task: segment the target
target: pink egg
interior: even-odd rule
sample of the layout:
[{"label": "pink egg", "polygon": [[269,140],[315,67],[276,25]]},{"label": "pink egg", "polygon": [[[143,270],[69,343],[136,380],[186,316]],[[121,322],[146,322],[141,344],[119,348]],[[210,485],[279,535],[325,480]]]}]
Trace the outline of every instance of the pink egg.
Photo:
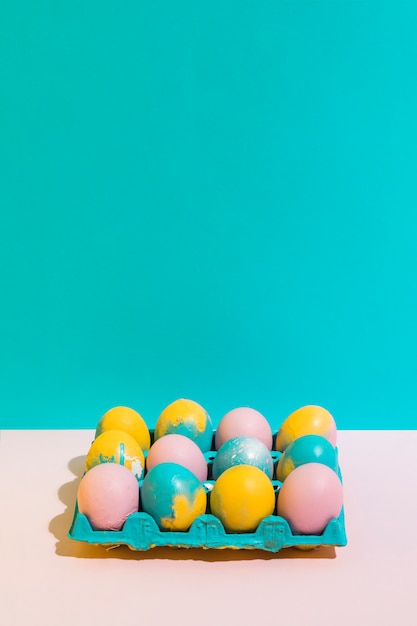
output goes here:
[{"label": "pink egg", "polygon": [[206,460],[198,445],[187,436],[176,434],[167,434],[158,439],[150,448],[146,461],[146,467],[148,472],[155,466],[161,463],[175,463],[187,468],[202,482],[207,481],[208,469]]},{"label": "pink egg", "polygon": [[215,446],[217,450],[228,440],[237,437],[253,437],[263,442],[266,447],[270,450],[272,449],[272,430],[266,418],[259,412],[252,408],[246,407],[240,407],[232,410],[225,415],[221,420],[217,429],[215,437]]},{"label": "pink egg", "polygon": [[338,475],[329,467],[320,463],[308,463],[294,469],[285,479],[279,492],[277,503],[277,514],[287,520],[294,534],[308,534],[317,535],[321,534],[330,520],[339,516],[343,505],[343,487]]},{"label": "pink egg", "polygon": [[120,530],[128,516],[139,510],[139,485],[137,480],[130,470],[117,463],[102,463],[90,469],[83,477],[79,485],[77,499],[79,512],[86,516],[94,530]]}]

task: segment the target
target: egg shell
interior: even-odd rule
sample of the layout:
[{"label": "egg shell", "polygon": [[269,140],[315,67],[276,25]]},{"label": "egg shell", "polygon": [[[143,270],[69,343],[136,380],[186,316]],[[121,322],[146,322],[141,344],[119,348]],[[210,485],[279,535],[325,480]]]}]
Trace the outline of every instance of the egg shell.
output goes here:
[{"label": "egg shell", "polygon": [[330,467],[333,471],[337,471],[338,467],[338,460],[337,451],[328,440],[323,437],[316,435],[307,435],[298,438],[289,445],[284,451],[279,460],[276,471],[276,477],[280,482],[284,481],[291,471],[303,464],[313,462],[321,463]]},{"label": "egg shell", "polygon": [[187,468],[202,482],[207,480],[208,468],[204,455],[196,443],[189,438],[185,436],[177,434],[168,434],[155,441],[150,449],[146,459],[147,472],[160,463],[175,463]]},{"label": "egg shell", "polygon": [[88,452],[86,460],[86,472],[95,466],[104,463],[117,463],[128,468],[138,480],[143,476],[145,465],[145,460],[143,452],[136,440],[126,432],[117,430],[110,430],[104,432],[93,441]]},{"label": "egg shell", "polygon": [[193,400],[180,398],[166,407],[159,416],[155,426],[154,437],[156,441],[163,436],[169,434],[179,434],[188,437],[196,443],[203,452],[210,451],[213,434],[213,428],[211,418],[205,409],[199,404]]},{"label": "egg shell", "polygon": [[278,515],[287,520],[294,534],[301,534],[320,535],[330,520],[339,516],[343,505],[343,487],[337,474],[327,466],[319,463],[307,463],[293,470],[284,481],[278,495],[276,511]]},{"label": "egg shell", "polygon": [[211,513],[220,519],[226,531],[235,533],[246,532],[254,532],[262,520],[273,513],[275,505],[275,493],[272,483],[263,471],[256,467],[248,465],[235,465],[224,471],[216,481],[211,492],[210,499]]},{"label": "egg shell", "polygon": [[215,446],[218,451],[227,440],[237,437],[253,437],[258,439],[264,443],[268,450],[272,450],[272,442],[273,440],[271,427],[266,419],[261,413],[254,409],[249,407],[240,407],[232,410],[225,414],[221,420],[218,426],[215,437]]},{"label": "egg shell", "polygon": [[219,449],[213,462],[212,468],[213,478],[216,479],[226,470],[230,467],[243,464],[255,466],[261,469],[271,480],[273,475],[273,463],[271,453],[262,441],[253,437],[235,437],[225,442]]},{"label": "egg shell", "polygon": [[150,433],[145,421],[139,413],[130,407],[122,406],[116,406],[107,411],[102,417],[98,423],[96,430],[95,439],[104,432],[110,430],[121,430],[128,433],[136,440],[143,451],[148,450],[151,442]]},{"label": "egg shell", "polygon": [[323,437],[330,441],[333,446],[336,446],[337,432],[335,421],[331,413],[321,406],[313,405],[307,405],[298,409],[289,415],[282,424],[277,434],[275,447],[277,451],[282,451],[298,438],[306,435],[315,434]]},{"label": "egg shell", "polygon": [[120,530],[128,516],[138,511],[139,507],[139,484],[135,477],[127,468],[115,463],[105,463],[94,467],[84,475],[79,484],[77,498],[79,512],[86,516],[94,530]]},{"label": "egg shell", "polygon": [[195,519],[206,512],[207,502],[207,496],[203,486],[195,475],[188,469],[178,464],[172,463],[161,463],[152,468],[145,476],[141,489],[141,501],[143,510],[153,517],[161,530],[180,531],[187,531]]}]

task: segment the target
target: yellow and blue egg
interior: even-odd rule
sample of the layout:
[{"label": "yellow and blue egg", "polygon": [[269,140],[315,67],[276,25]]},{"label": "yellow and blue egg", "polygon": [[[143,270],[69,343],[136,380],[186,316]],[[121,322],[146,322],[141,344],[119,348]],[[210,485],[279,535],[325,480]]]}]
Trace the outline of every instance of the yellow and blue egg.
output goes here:
[{"label": "yellow and blue egg", "polygon": [[158,419],[155,428],[154,435],[155,441],[166,434],[177,434],[185,436],[191,439],[198,445],[202,452],[206,452],[210,450],[213,436],[213,428],[211,419],[206,410],[199,404],[193,400],[185,399],[178,399],[169,405],[163,410]]},{"label": "yellow and blue egg", "polygon": [[145,476],[141,489],[141,503],[144,512],[149,514],[156,522],[161,530],[178,531],[187,531],[195,519],[206,512],[207,502],[207,496],[203,485],[190,470],[176,463],[160,463],[152,468]]},{"label": "yellow and blue egg", "polygon": [[216,480],[224,471],[233,466],[246,464],[257,467],[265,473],[271,480],[273,476],[273,462],[270,451],[262,441],[253,437],[234,437],[223,444],[218,451],[213,463],[212,468],[213,478]]},{"label": "yellow and blue egg", "polygon": [[126,467],[130,470],[138,481],[143,477],[145,465],[145,460],[143,452],[137,441],[129,433],[119,430],[107,430],[96,437],[89,449],[86,459],[86,468],[87,473],[91,468],[103,463],[116,463]]},{"label": "yellow and blue egg", "polygon": [[296,439],[285,449],[279,460],[276,470],[276,479],[283,482],[292,471],[298,467],[307,463],[320,463],[327,466],[336,472],[338,469],[338,460],[337,451],[327,439],[321,436],[315,435],[306,435]]}]

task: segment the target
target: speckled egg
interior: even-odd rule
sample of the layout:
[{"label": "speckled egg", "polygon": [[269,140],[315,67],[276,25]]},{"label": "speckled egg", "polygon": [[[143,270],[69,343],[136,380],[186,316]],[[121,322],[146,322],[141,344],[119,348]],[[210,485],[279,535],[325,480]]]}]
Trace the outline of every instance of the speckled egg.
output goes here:
[{"label": "speckled egg", "polygon": [[329,440],[332,445],[336,446],[337,433],[336,426],[333,416],[327,410],[320,406],[312,405],[307,405],[298,409],[288,416],[282,424],[277,434],[275,450],[282,451],[298,438],[305,435],[315,434],[323,437]]},{"label": "speckled egg", "polygon": [[161,463],[151,469],[144,478],[141,490],[141,500],[143,511],[152,516],[161,530],[180,531],[187,531],[197,517],[205,513],[207,504],[207,496],[204,488],[198,479],[189,469],[174,463]]},{"label": "speckled egg", "polygon": [[109,430],[104,432],[95,439],[91,445],[86,458],[86,470],[87,472],[97,465],[104,463],[116,463],[124,466],[131,471],[138,481],[144,474],[145,461],[143,452],[136,440],[126,432],[117,430]]},{"label": "speckled egg", "polygon": [[212,468],[213,478],[216,479],[226,470],[232,466],[245,464],[257,467],[261,470],[271,479],[273,475],[273,463],[271,453],[262,441],[253,437],[235,437],[225,442],[218,451],[214,459]]},{"label": "speckled egg", "polygon": [[271,451],[273,438],[271,427],[265,417],[258,411],[249,407],[240,407],[232,410],[225,414],[221,420],[216,431],[215,440],[215,446],[218,451],[227,440],[237,437],[253,437],[258,439],[263,442],[266,447]]},{"label": "speckled egg", "polygon": [[187,437],[194,441],[203,452],[207,452],[211,447],[213,432],[212,422],[210,417],[203,407],[193,400],[185,399],[178,399],[169,405],[163,410],[158,419],[155,428],[154,436],[156,440],[167,434],[179,434]]},{"label": "speckled egg", "polygon": [[178,434],[168,434],[155,441],[149,451],[146,461],[146,467],[148,471],[160,463],[176,463],[185,467],[194,473],[201,482],[207,480],[208,468],[204,455],[196,443],[189,438]]},{"label": "speckled egg", "polygon": [[276,513],[287,520],[294,534],[301,534],[320,535],[330,520],[339,516],[343,505],[343,489],[342,484],[337,474],[327,466],[320,463],[307,463],[293,470],[284,481],[278,495]]},{"label": "speckled egg", "polygon": [[273,513],[275,505],[275,495],[272,483],[263,471],[256,467],[248,465],[236,465],[224,471],[216,481],[211,492],[210,505],[212,514],[219,518],[227,532],[254,532],[262,520]]},{"label": "speckled egg", "polygon": [[87,517],[93,530],[109,530],[116,531],[120,530],[129,515],[138,511],[139,505],[139,484],[135,477],[127,468],[115,463],[106,463],[95,466],[86,473],[81,480],[78,489],[77,500],[79,512]]},{"label": "speckled egg", "polygon": [[338,467],[338,462],[337,451],[328,440],[323,437],[316,435],[307,435],[298,438],[289,445],[284,451],[279,460],[276,471],[276,479],[283,482],[289,474],[296,468],[303,464],[312,462],[321,463],[330,467],[333,471],[337,471]]}]

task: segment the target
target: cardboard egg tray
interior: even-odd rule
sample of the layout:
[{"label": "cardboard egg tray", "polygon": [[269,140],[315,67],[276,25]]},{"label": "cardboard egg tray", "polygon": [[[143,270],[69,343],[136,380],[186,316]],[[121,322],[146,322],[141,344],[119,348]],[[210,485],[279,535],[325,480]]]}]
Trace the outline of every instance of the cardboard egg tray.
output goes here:
[{"label": "cardboard egg tray", "polygon": [[[124,545],[135,551],[145,551],[158,546],[185,548],[222,549],[226,548],[239,549],[260,549],[271,552],[277,552],[286,547],[295,547],[303,549],[319,546],[345,546],[347,541],[344,518],[344,507],[337,519],[331,519],[321,535],[294,535],[287,521],[276,514],[265,517],[260,523],[255,532],[247,533],[228,533],[219,519],[210,513],[210,493],[214,483],[211,471],[216,452],[214,448],[205,454],[208,465],[208,479],[204,484],[208,497],[208,512],[198,517],[186,532],[161,530],[151,516],[141,510],[129,516],[120,531],[109,531],[93,530],[87,518],[79,512],[76,502],[73,520],[68,535],[71,539],[94,545],[113,547]],[[272,450],[271,454],[274,464],[274,471],[282,453]],[[276,494],[282,483],[276,480],[271,480]],[[339,467],[338,476],[342,479]],[[150,436],[153,442],[153,431]]]}]

